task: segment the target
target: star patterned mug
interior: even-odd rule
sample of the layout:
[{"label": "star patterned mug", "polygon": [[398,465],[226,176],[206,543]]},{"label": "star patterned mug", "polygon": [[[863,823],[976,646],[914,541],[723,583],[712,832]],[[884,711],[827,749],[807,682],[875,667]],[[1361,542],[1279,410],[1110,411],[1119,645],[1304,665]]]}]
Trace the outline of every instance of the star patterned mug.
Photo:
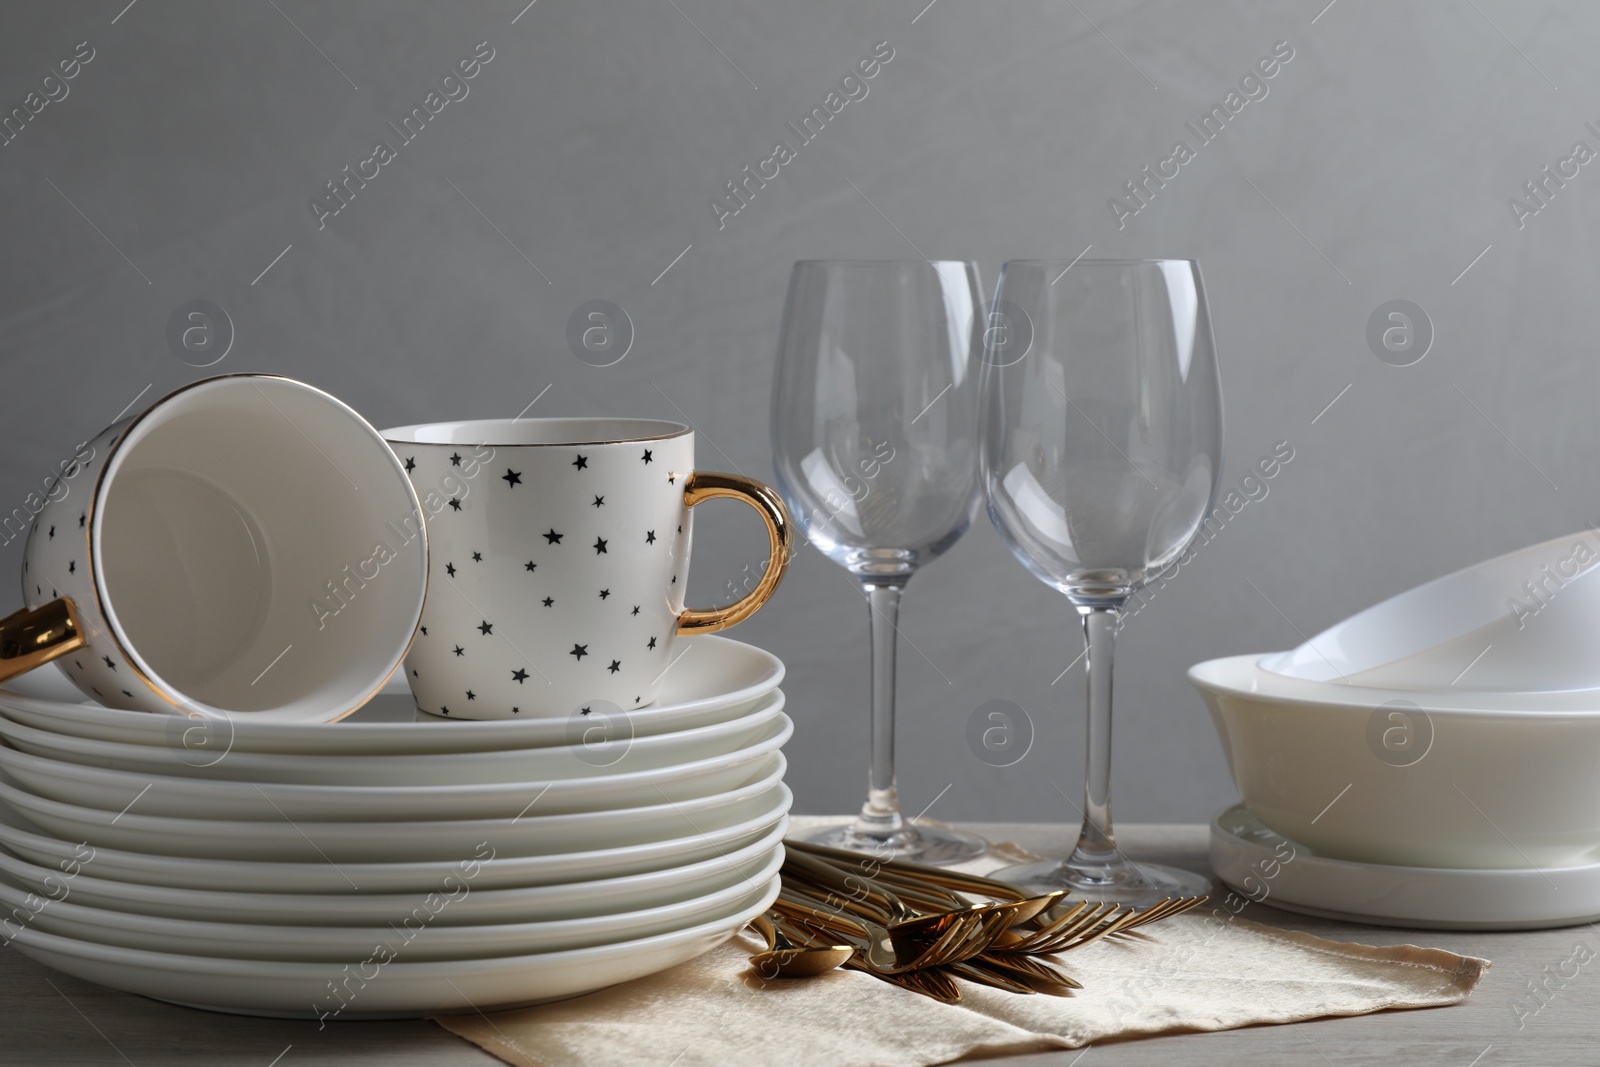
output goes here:
[{"label": "star patterned mug", "polygon": [[[770,597],[787,568],[792,529],[784,504],[770,487],[740,476],[695,471],[693,429],[672,422],[614,418],[516,419],[410,425],[383,432],[409,473],[422,503],[431,550],[428,599],[404,669],[420,711],[462,720],[568,716],[599,705],[611,711],[641,708],[654,702],[679,634],[720,631],[749,617]],[[765,519],[772,550],[764,574],[748,596],[724,608],[702,611],[684,609],[694,504],[717,496],[750,503]]]},{"label": "star patterned mug", "polygon": [[78,688],[108,707],[204,717],[239,712],[277,720],[328,721],[348,715],[379,690],[403,657],[422,609],[428,567],[425,535],[397,536],[421,524],[419,502],[400,464],[374,428],[341,401],[310,385],[274,375],[236,373],[192,382],[106,428],[64,461],[32,518],[21,568],[25,608],[0,622],[0,681],[54,659]]}]

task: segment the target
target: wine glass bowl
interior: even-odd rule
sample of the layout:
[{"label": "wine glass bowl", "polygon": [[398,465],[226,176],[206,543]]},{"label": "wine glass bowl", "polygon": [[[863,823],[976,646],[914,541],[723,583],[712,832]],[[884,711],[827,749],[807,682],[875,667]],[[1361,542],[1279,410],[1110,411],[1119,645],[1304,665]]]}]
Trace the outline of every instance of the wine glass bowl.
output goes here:
[{"label": "wine glass bowl", "polygon": [[976,492],[976,414],[968,364],[972,330],[980,307],[975,268],[965,263],[909,261],[801,261],[794,266],[783,324],[773,396],[774,458],[783,495],[815,547],[857,576],[907,574],[946,551],[968,528],[982,500]]},{"label": "wine glass bowl", "polygon": [[1131,864],[1116,850],[1109,813],[1112,642],[1127,598],[1182,557],[1215,502],[1221,455],[1221,394],[1208,309],[1198,263],[1186,260],[1010,261],[1003,269],[993,306],[1004,313],[1006,329],[986,331],[982,373],[983,421],[980,464],[989,514],[1009,549],[1036,577],[1065,594],[1081,616],[1088,648],[1088,750],[1083,832],[1073,855],[1064,861],[1025,865],[1000,874],[1033,890],[1068,888],[1078,895],[1133,903],[1206,891],[1205,880],[1184,872]]},{"label": "wine glass bowl", "polygon": [[976,379],[970,360],[982,305],[977,273],[971,262],[918,261],[802,261],[794,265],[781,330],[772,406],[772,441],[778,488],[811,544],[857,579],[870,605],[872,624],[872,750],[867,801],[857,821],[819,836],[820,843],[932,863],[956,862],[983,853],[987,844],[969,834],[912,825],[900,815],[893,761],[896,622],[901,591],[917,569],[946,552],[969,528],[979,509]]},{"label": "wine glass bowl", "polygon": [[[1002,298],[1015,308],[1031,309],[1032,341],[1028,353],[1006,366],[987,361],[983,471],[989,512],[1008,547],[1037,577],[1074,598],[1125,597],[1178,560],[1213,504],[1220,457],[1220,394],[1199,267],[1187,261],[1083,261],[1050,285],[1064,264],[1017,262],[1005,264]],[[1069,314],[1064,302],[1084,310]],[[1174,324],[1186,315],[1187,329]]]}]

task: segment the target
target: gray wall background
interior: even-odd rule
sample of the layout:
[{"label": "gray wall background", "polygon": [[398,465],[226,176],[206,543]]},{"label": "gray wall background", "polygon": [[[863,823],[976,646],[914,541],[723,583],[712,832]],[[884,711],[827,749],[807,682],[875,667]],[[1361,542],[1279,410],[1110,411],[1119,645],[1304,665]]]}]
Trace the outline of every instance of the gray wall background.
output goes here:
[{"label": "gray wall background", "polygon": [[[1572,2],[1049,3],[1026,0],[785,4],[706,0],[391,2],[104,0],[70,4],[7,2],[0,14],[0,108],[10,111],[85,39],[96,56],[0,155],[1,512],[18,505],[63,456],[125,407],[204,374],[259,368],[306,379],[347,399],[378,425],[515,414],[548,387],[531,414],[628,414],[691,420],[702,431],[701,462],[770,478],[766,397],[790,262],[820,257],[975,258],[989,287],[1005,257],[1194,256],[1205,263],[1227,397],[1227,484],[1282,440],[1296,453],[1279,475],[1129,625],[1120,644],[1116,788],[1119,819],[1203,820],[1235,795],[1207,715],[1183,671],[1206,657],[1287,647],[1372,601],[1453,568],[1596,520],[1595,307],[1600,164],[1585,167],[1520,229],[1506,201],[1600,125],[1600,9]],[[903,619],[901,785],[907,809],[946,818],[1074,818],[1082,761],[1081,675],[1057,676],[1081,649],[1069,606],[1023,571],[985,521],[909,587]],[[844,572],[806,548],[772,606],[738,632],[789,663],[791,777],[801,810],[851,810],[864,789],[867,614]],[[896,53],[870,85],[721,231],[707,203],[882,40]],[[496,53],[471,86],[320,232],[307,201],[357,160],[482,40]],[[1280,40],[1295,58],[1121,230],[1106,200],[1159,159]],[[726,583],[763,554],[759,525],[734,504],[701,515],[691,602],[726,599]],[[172,310],[195,297],[220,303],[237,331],[230,354],[207,372],[176,359],[164,336]],[[606,369],[579,362],[565,343],[567,316],[591,298],[624,306],[637,332],[628,358]],[[1009,769],[986,766],[964,740],[972,709],[998,698],[1024,707],[1037,728],[1033,750]],[[1405,368],[1379,361],[1365,340],[1369,315],[1392,298],[1422,306],[1436,333],[1425,359]],[[17,540],[0,548],[0,568],[21,565]]]}]

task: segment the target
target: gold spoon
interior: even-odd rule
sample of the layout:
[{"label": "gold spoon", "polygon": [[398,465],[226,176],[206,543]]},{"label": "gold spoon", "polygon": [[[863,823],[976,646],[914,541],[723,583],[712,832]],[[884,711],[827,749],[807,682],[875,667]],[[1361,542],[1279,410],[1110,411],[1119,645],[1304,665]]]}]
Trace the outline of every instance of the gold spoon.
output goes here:
[{"label": "gold spoon", "polygon": [[849,961],[856,950],[849,945],[827,944],[802,946],[794,944],[771,920],[765,913],[752,919],[749,924],[764,937],[768,945],[767,950],[751,955],[748,961],[762,978],[799,978],[812,977],[840,967]]},{"label": "gold spoon", "polygon": [[918,958],[927,951],[930,942],[936,943],[948,933],[959,927],[970,930],[968,924],[980,913],[980,906],[963,903],[958,909],[923,914],[906,905],[899,896],[867,876],[848,871],[820,858],[801,852],[786,852],[784,872],[787,877],[802,881],[834,896],[831,902],[860,918],[883,922],[893,946],[902,962]]},{"label": "gold spoon", "polygon": [[[871,910],[851,902],[842,901],[833,893],[826,899],[816,895],[802,882],[787,880],[771,908],[792,922],[828,931],[858,949],[854,964],[864,964],[876,972],[895,974],[957,962],[981,954],[1005,929],[1002,917],[959,913],[940,936],[930,944],[896,944],[887,927],[861,913]],[[847,915],[843,909],[847,904],[858,909]]]}]

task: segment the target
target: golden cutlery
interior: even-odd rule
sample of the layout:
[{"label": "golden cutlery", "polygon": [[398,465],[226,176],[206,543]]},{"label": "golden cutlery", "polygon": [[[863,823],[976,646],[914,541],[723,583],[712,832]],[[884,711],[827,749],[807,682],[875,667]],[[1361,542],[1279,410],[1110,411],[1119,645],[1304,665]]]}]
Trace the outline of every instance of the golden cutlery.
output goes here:
[{"label": "golden cutlery", "polygon": [[751,955],[748,962],[763,977],[799,978],[815,976],[837,968],[848,962],[855,952],[852,946],[835,944],[797,945],[771,921],[767,914],[755,916],[748,924],[764,937],[768,946],[767,950]]}]

